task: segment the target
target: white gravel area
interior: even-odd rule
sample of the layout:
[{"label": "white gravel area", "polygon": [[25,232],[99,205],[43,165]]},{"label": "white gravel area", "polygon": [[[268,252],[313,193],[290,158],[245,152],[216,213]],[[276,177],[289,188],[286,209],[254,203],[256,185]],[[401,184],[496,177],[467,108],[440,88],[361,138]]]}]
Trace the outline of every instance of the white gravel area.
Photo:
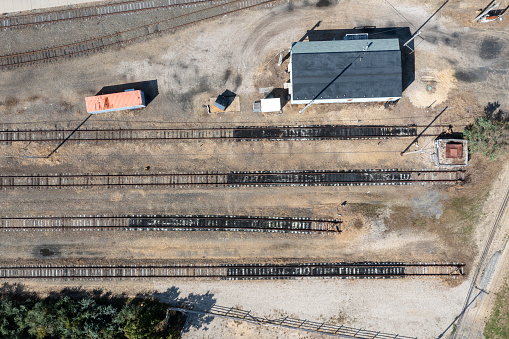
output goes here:
[{"label": "white gravel area", "polygon": [[[180,296],[185,297],[190,294],[204,294],[208,292],[212,294],[216,304],[222,306],[233,306],[246,310],[251,310],[253,315],[271,318],[286,316],[314,321],[324,321],[359,328],[421,338],[436,338],[439,334],[437,330],[447,328],[461,309],[468,286],[467,280],[457,287],[446,286],[442,281],[435,279],[407,279],[367,280],[341,280],[337,279],[323,280],[251,281],[211,281],[207,282],[191,281],[168,283],[154,283],[154,290],[163,292],[172,287],[176,287],[181,291]],[[291,337],[300,338],[321,337],[302,331],[271,327],[262,330],[259,326],[243,324],[226,319],[216,317],[210,324],[203,326],[199,329],[193,328],[182,337],[187,338],[280,338]]]}]

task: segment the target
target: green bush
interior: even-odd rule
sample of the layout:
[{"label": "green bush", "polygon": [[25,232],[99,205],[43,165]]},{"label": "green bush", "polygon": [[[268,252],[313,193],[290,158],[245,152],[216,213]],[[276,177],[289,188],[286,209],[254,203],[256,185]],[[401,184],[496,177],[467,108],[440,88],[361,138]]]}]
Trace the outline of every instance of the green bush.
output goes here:
[{"label": "green bush", "polygon": [[476,119],[475,123],[466,127],[463,133],[465,137],[468,141],[468,145],[470,153],[474,153],[478,152],[490,158],[492,161],[496,159],[498,155],[502,152],[509,142],[509,123],[504,121],[497,120],[493,115],[487,115],[486,116]]},{"label": "green bush", "polygon": [[93,339],[108,338],[149,339],[154,338],[175,339],[180,338],[180,333],[177,329],[182,328],[183,316],[179,313],[172,312],[166,327],[166,313],[167,305],[153,299],[133,299],[123,298],[112,301],[106,298],[96,299],[89,297],[73,299],[68,296],[47,298],[34,300],[33,298],[26,299],[16,298],[11,295],[0,295],[0,338],[72,338],[81,339],[86,338]]}]

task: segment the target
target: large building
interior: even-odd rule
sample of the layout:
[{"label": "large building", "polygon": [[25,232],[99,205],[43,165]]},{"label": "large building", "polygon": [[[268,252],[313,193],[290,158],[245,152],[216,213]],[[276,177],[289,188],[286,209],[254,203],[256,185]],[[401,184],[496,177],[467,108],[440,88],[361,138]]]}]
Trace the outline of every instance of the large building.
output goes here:
[{"label": "large building", "polygon": [[145,97],[143,91],[139,90],[127,90],[124,92],[94,96],[85,98],[87,112],[91,114],[103,113],[115,111],[126,110],[146,107],[145,104]]},{"label": "large building", "polygon": [[346,40],[297,42],[292,45],[289,64],[290,80],[289,90],[292,104],[328,103],[371,102],[381,102],[398,100],[402,95],[402,71],[400,45],[398,39],[369,39],[365,40]]}]

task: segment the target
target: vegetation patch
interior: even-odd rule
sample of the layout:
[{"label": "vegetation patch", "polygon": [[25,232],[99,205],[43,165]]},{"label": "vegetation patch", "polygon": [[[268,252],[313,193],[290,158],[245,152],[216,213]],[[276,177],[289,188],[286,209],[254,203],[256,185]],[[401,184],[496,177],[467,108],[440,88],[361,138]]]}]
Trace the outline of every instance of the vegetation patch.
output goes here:
[{"label": "vegetation patch", "polygon": [[500,292],[497,293],[494,307],[491,313],[490,317],[487,321],[484,330],[484,337],[487,339],[505,339],[509,338],[509,286],[506,282]]},{"label": "vegetation patch", "polygon": [[485,107],[485,115],[479,118],[471,125],[467,126],[463,133],[465,137],[468,141],[468,145],[470,153],[480,153],[486,156],[493,161],[500,155],[509,143],[509,123],[507,120],[506,114],[500,110],[496,111],[500,105],[497,103],[489,103],[487,107]]},{"label": "vegetation patch", "polygon": [[170,339],[181,338],[180,334],[185,322],[184,316],[177,312],[169,312],[166,320],[168,305],[151,298],[137,298],[115,297],[100,295],[81,295],[73,297],[65,294],[54,293],[45,298],[40,298],[37,294],[17,291],[13,293],[4,285],[0,294],[0,338],[110,338],[147,339],[151,338]]},{"label": "vegetation patch", "polygon": [[356,204],[351,204],[351,209],[353,213],[357,213],[362,215],[366,218],[371,219],[378,217],[381,212],[385,207],[385,206],[373,204],[363,203],[354,203]]},{"label": "vegetation patch", "polygon": [[429,220],[434,220],[434,218],[427,217],[417,213],[415,211],[412,207],[406,206],[401,206],[392,206],[391,211],[390,218],[385,219],[385,223],[390,226],[391,229],[403,229],[410,228],[419,229],[423,229],[427,228],[427,224]]},{"label": "vegetation patch", "polygon": [[449,208],[448,209],[450,219],[455,220],[461,226],[458,232],[466,236],[470,236],[478,220],[481,213],[482,204],[486,199],[485,195],[478,198],[471,196],[463,196],[451,199],[451,201],[447,204]]}]

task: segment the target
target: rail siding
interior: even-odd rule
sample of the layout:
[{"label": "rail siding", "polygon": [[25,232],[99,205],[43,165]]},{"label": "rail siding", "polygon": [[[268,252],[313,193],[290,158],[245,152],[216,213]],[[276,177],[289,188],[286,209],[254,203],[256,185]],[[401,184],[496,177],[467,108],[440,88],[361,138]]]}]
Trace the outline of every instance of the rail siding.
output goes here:
[{"label": "rail siding", "polygon": [[85,20],[95,17],[101,17],[116,14],[131,14],[148,10],[172,8],[172,7],[185,8],[190,8],[198,6],[208,0],[196,0],[192,1],[184,0],[135,0],[112,4],[91,6],[87,7],[82,6],[65,10],[49,11],[34,14],[7,16],[0,20],[0,29],[7,29],[22,28],[35,25],[45,25],[60,22],[80,19]]},{"label": "rail siding", "polygon": [[10,69],[22,66],[51,61],[59,59],[87,55],[94,52],[102,51],[107,48],[118,47],[131,43],[141,41],[164,32],[172,31],[203,21],[221,17],[243,10],[263,5],[268,6],[277,0],[213,0],[203,2],[204,8],[193,11],[157,22],[104,36],[92,39],[65,45],[51,47],[39,50],[0,56],[0,69]]},{"label": "rail siding", "polygon": [[189,215],[185,216],[159,215],[115,216],[99,215],[97,216],[71,216],[55,217],[49,216],[8,218],[10,217],[0,217],[0,230],[9,231],[27,231],[32,230],[51,231],[74,230],[72,231],[110,229],[132,231],[146,231],[150,230],[161,231],[222,231],[267,232],[339,235],[341,231],[341,220],[321,220],[317,219],[284,217],[280,218],[268,217],[226,216],[197,216]]},{"label": "rail siding", "polygon": [[[58,266],[54,265],[32,266],[28,265],[22,266],[8,266],[0,267],[0,279],[88,279],[117,278],[121,279],[142,278],[197,278],[230,280],[251,279],[281,279],[314,278],[402,278],[408,276],[443,276],[455,278],[462,276],[464,263],[415,263],[411,264],[403,263],[389,263],[363,262],[361,263],[305,263],[277,265],[273,264],[258,264],[190,265],[138,265],[132,266],[120,265],[116,266],[94,265],[71,266],[67,265]],[[407,271],[408,266],[419,267],[419,270]]]},{"label": "rail siding", "polygon": [[328,140],[335,139],[339,140],[356,139],[389,138],[415,136],[418,128],[409,126],[389,126],[385,127],[375,126],[325,126],[297,127],[252,127],[176,129],[110,129],[56,130],[24,130],[6,129],[0,130],[0,144],[10,144],[18,142],[31,142],[52,143],[65,141],[71,142],[146,141],[209,139],[260,140]]},{"label": "rail siding", "polygon": [[360,185],[403,185],[420,183],[425,184],[458,184],[464,180],[465,173],[461,170],[393,170],[323,171],[319,170],[301,171],[277,171],[214,173],[193,173],[183,174],[162,173],[140,174],[71,174],[9,175],[0,176],[0,189],[6,189],[61,188],[89,188],[93,187],[114,188],[170,187],[197,187],[220,186],[236,187],[245,186],[343,186]]}]

